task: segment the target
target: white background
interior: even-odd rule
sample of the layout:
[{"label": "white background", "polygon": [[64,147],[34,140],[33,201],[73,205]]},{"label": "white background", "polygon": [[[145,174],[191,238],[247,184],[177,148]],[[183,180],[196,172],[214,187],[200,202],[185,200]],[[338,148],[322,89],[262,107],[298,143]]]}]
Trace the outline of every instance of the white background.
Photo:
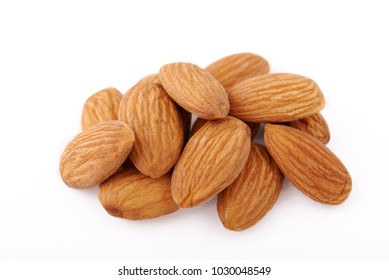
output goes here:
[{"label": "white background", "polygon": [[[0,154],[0,259],[302,259],[389,259],[389,251],[388,120],[388,87],[389,77],[388,10],[382,1],[322,1],[238,1],[29,1],[0,1],[0,112],[1,121]],[[128,221],[110,217],[99,204],[95,188],[84,190],[69,189],[61,180],[58,169],[60,156],[65,145],[79,132],[82,106],[88,96],[105,87],[113,86],[124,92],[143,76],[157,72],[163,64],[178,61],[188,61],[204,67],[221,57],[238,52],[253,52],[268,58],[272,72],[289,72],[309,76],[318,83],[326,97],[327,104],[323,112],[330,126],[332,137],[328,147],[334,151],[348,168],[353,180],[353,190],[348,200],[340,206],[323,205],[308,198],[290,184],[286,184],[275,207],[255,226],[243,232],[232,232],[223,228],[216,211],[215,200],[195,208],[183,210],[158,219],[143,221]]]}]

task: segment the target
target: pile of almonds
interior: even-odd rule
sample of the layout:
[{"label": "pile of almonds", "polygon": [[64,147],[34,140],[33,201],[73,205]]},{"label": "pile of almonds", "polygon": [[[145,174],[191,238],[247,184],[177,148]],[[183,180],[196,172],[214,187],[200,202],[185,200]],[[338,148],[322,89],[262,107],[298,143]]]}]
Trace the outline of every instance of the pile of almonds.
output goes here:
[{"label": "pile of almonds", "polygon": [[[98,196],[103,207],[111,215],[133,220],[153,218],[207,202],[217,196],[217,210],[224,227],[233,230],[243,230],[257,223],[274,205],[281,190],[284,176],[303,193],[319,202],[329,204],[340,204],[347,198],[351,190],[351,178],[343,163],[325,146],[331,136],[326,122],[319,111],[325,106],[325,99],[317,84],[309,78],[295,74],[269,73],[269,63],[261,56],[250,53],[239,53],[222,58],[203,69],[193,64],[178,62],[161,66],[159,73],[143,78],[123,95],[114,88],[108,88],[91,95],[84,105],[81,122],[83,131],[67,145],[60,160],[60,172],[64,182],[70,187],[80,189],[99,185]],[[264,146],[252,143],[261,124],[264,125]],[[191,128],[192,113],[198,117]]]}]

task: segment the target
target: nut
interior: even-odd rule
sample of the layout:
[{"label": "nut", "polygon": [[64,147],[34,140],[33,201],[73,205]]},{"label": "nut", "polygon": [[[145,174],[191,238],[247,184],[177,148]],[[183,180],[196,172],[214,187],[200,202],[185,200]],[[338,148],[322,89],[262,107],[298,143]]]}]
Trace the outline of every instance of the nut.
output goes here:
[{"label": "nut", "polygon": [[81,125],[83,130],[101,122],[111,120],[117,120],[119,105],[122,98],[122,94],[116,89],[112,87],[101,90],[88,98],[84,105],[82,112]]},{"label": "nut", "polygon": [[180,112],[173,100],[167,94],[161,85],[153,83],[152,84],[144,83],[135,87],[126,93],[125,97],[120,105],[119,114],[119,119],[127,124],[135,132],[135,142],[132,150],[130,154],[130,159],[138,169],[144,174],[153,178],[157,178],[162,176],[169,172],[179,158],[181,152],[184,139],[183,130],[183,126]]},{"label": "nut", "polygon": [[249,154],[251,142],[250,139],[250,131],[246,124],[235,118],[229,116],[223,119],[208,122],[194,135],[190,139],[186,145],[175,167],[172,177],[172,195],[177,204],[182,208],[192,207],[210,200],[235,180],[243,168]]},{"label": "nut", "polygon": [[125,123],[118,121],[104,121],[85,130],[75,137],[66,147],[60,159],[60,172],[63,180],[69,187],[76,188],[85,188],[97,185],[109,177],[123,164],[131,150],[134,142],[134,133]]},{"label": "nut", "polygon": [[219,216],[223,224],[227,229],[239,231],[249,228],[255,224],[271,209],[278,198],[282,186],[283,176],[281,172],[269,154],[264,146],[253,144],[251,147],[250,155],[242,171],[235,181],[218,195],[217,208]]},{"label": "nut", "polygon": [[267,74],[246,80],[236,85],[230,89],[229,93],[230,107],[231,105],[230,114],[244,121],[257,122],[287,122],[297,120],[311,115],[321,110],[325,104],[325,99],[316,83],[310,79],[299,75],[278,73],[276,74]]},{"label": "nut", "polygon": [[321,142],[312,136],[306,133],[294,128],[282,125],[267,124],[265,127],[265,144],[273,158],[288,180],[305,194],[317,201],[328,204],[340,204],[348,197],[351,191],[351,178],[347,170],[340,160]]},{"label": "nut", "polygon": [[167,93],[170,95],[173,100],[186,110],[206,120],[220,119],[226,117],[229,111],[229,104],[227,92],[224,88],[213,76],[196,65],[188,63],[172,63],[163,66],[160,70],[159,75],[160,80]]},{"label": "nut", "polygon": [[170,186],[171,182],[171,178],[169,174],[159,178],[150,178],[135,169],[129,170],[124,170],[116,174],[101,184],[98,191],[98,196],[101,203],[107,212],[112,216],[135,220],[148,219],[157,217],[177,211],[178,207],[172,199]]}]

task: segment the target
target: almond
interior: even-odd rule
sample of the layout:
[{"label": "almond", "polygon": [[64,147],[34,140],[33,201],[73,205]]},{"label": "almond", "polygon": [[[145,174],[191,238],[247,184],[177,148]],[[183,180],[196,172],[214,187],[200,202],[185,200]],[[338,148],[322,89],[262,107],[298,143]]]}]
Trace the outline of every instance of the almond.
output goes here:
[{"label": "almond", "polygon": [[152,74],[147,76],[146,76],[138,81],[137,84],[141,84],[146,83],[148,84],[153,83],[161,84],[161,83],[159,79],[159,75],[157,74]]},{"label": "almond", "polygon": [[128,124],[135,134],[135,142],[130,155],[131,160],[137,168],[144,174],[153,178],[158,178],[169,172],[176,162],[179,157],[183,144],[183,126],[181,116],[176,104],[165,91],[161,85],[154,83],[151,84],[145,83],[134,87],[132,91],[127,92],[125,97],[120,105],[119,114],[119,120]]},{"label": "almond", "polygon": [[307,133],[316,138],[323,143],[326,144],[329,142],[330,138],[330,133],[328,125],[324,117],[319,112],[317,113],[302,119],[291,122],[290,125],[292,127],[298,129]]},{"label": "almond", "polygon": [[[197,118],[193,124],[192,127],[190,135],[190,137],[194,135],[194,134],[208,121],[200,118]],[[257,123],[245,122],[248,127],[250,128],[251,134],[251,139],[254,140],[261,124]]]},{"label": "almond", "polygon": [[122,98],[122,94],[116,89],[112,87],[101,90],[88,98],[84,105],[82,112],[81,125],[83,130],[101,122],[111,120],[117,120],[118,110],[120,102]]},{"label": "almond", "polygon": [[223,118],[229,113],[229,104],[227,92],[224,88],[213,76],[196,65],[189,63],[178,62],[165,65],[160,68],[159,77],[164,88],[174,101],[186,110],[204,119],[210,120]]},{"label": "almond", "polygon": [[66,147],[60,159],[60,172],[63,180],[69,187],[76,188],[87,188],[99,184],[110,176],[120,167],[127,157],[130,152],[134,142],[134,133],[125,123],[118,121],[105,121],[89,128],[85,130],[74,138]]},{"label": "almond", "polygon": [[324,97],[316,83],[309,78],[293,74],[288,74],[276,73],[274,74],[267,74],[246,80],[236,85],[230,89],[229,93],[230,107],[231,105],[230,114],[244,121],[259,122],[288,122],[304,118],[318,112],[324,107],[325,103]]},{"label": "almond", "polygon": [[262,57],[258,55],[251,53],[237,53],[223,58],[211,64],[204,69],[208,72],[218,80],[224,87],[227,91],[233,86],[238,83],[250,78],[263,74],[269,73],[269,63]]},{"label": "almond", "polygon": [[210,200],[235,180],[243,168],[247,160],[250,150],[250,131],[246,124],[239,120],[228,115],[225,119],[207,122],[188,142],[183,151],[174,169],[172,177],[172,196],[181,209],[195,206]]},{"label": "almond", "polygon": [[340,204],[349,196],[352,185],[351,178],[347,170],[340,160],[321,142],[312,136],[306,133],[294,128],[282,125],[267,124],[265,127],[265,144],[273,158],[288,180],[304,193],[313,199],[320,202],[330,204]]},{"label": "almond", "polygon": [[219,216],[224,226],[228,229],[239,231],[249,228],[258,222],[274,205],[279,195],[282,186],[283,176],[276,164],[270,156],[264,146],[252,144],[251,148],[250,155],[242,171],[235,181],[218,195],[217,208]]},{"label": "almond", "polygon": [[[189,136],[192,114],[181,107],[177,105],[179,109],[181,116],[183,124],[184,136],[184,142],[186,142]],[[142,89],[144,84],[152,84],[154,83],[162,85],[159,78],[159,74],[151,74],[139,80],[135,86],[141,86],[141,90]],[[128,92],[134,91],[133,87]],[[127,98],[126,94],[123,98]],[[126,102],[128,101],[123,101]]]},{"label": "almond", "polygon": [[107,212],[112,216],[134,220],[148,219],[168,214],[177,211],[178,207],[172,198],[171,191],[171,179],[170,175],[166,175],[157,179],[148,177],[135,169],[124,170],[116,174],[101,184],[98,191],[98,196],[101,203]]}]

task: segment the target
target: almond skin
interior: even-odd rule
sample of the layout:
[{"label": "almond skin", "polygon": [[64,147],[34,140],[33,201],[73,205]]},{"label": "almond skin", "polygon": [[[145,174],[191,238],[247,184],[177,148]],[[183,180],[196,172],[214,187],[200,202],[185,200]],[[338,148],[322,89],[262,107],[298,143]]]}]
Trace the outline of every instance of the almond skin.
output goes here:
[{"label": "almond skin", "polygon": [[192,207],[210,200],[234,181],[243,168],[247,160],[250,150],[251,143],[250,138],[250,131],[245,123],[228,115],[225,119],[207,122],[188,142],[183,151],[174,169],[172,177],[172,195],[177,204],[182,208]]},{"label": "almond skin", "polygon": [[[190,138],[191,137],[208,121],[200,118],[197,118],[193,124],[190,134]],[[248,127],[250,128],[251,134],[251,139],[254,140],[261,124],[257,123],[245,122]]]},{"label": "almond skin", "polygon": [[104,121],[113,120],[117,120],[118,112],[119,105],[122,98],[122,94],[116,89],[112,87],[101,90],[89,97],[85,103],[82,112],[81,123],[82,131],[94,125]]},{"label": "almond skin", "polygon": [[[184,142],[186,142],[189,136],[192,114],[181,107],[177,105],[181,114],[182,122],[183,122],[184,138]],[[139,80],[135,86],[140,86],[142,90],[144,84],[152,84],[154,83],[162,85],[159,78],[159,74],[151,74]],[[133,87],[128,92],[134,91]],[[124,98],[127,98],[127,95],[125,95]]]},{"label": "almond skin", "polygon": [[121,103],[119,111],[119,119],[127,124],[135,132],[135,142],[130,154],[130,158],[134,165],[144,174],[153,178],[157,178],[167,174],[175,164],[179,157],[182,149],[184,137],[183,132],[183,126],[180,112],[176,104],[168,95],[161,85],[155,83],[151,84],[144,83],[136,86],[132,91],[127,92],[123,102]]},{"label": "almond skin", "polygon": [[209,73],[205,71],[198,66],[190,63],[177,62],[165,65],[160,69],[159,76],[161,82],[166,92],[170,95],[172,99],[187,111],[197,115],[202,118],[209,120],[218,119],[226,117],[229,111],[229,104],[227,92],[221,84]]},{"label": "almond skin", "polygon": [[298,129],[307,133],[316,138],[324,144],[328,143],[330,139],[330,133],[328,125],[325,119],[322,115],[320,112],[317,113],[302,119],[295,121],[291,122],[289,125],[294,128]]},{"label": "almond skin", "polygon": [[250,155],[242,171],[235,181],[218,195],[217,208],[219,216],[223,224],[227,229],[239,231],[249,228],[258,222],[273,206],[277,200],[282,187],[283,175],[269,154],[264,146],[252,144],[251,148]]},{"label": "almond skin", "polygon": [[151,74],[147,76],[146,76],[138,81],[137,84],[141,84],[146,83],[148,84],[153,83],[161,84],[161,83],[159,79],[159,75],[157,74]]},{"label": "almond skin", "polygon": [[341,161],[321,142],[312,136],[306,133],[294,128],[282,125],[267,124],[265,127],[265,144],[275,161],[287,179],[305,194],[313,199],[322,203],[331,204],[340,204],[349,196],[352,186],[351,178],[347,170]]},{"label": "almond skin", "polygon": [[230,107],[231,105],[230,114],[244,121],[257,122],[287,122],[301,119],[316,113],[324,107],[325,103],[324,97],[316,83],[309,78],[293,74],[273,73],[275,74],[267,74],[246,80],[236,85],[230,89],[229,93]]},{"label": "almond skin", "polygon": [[87,129],[75,137],[66,147],[60,159],[60,173],[65,184],[70,187],[79,189],[94,186],[105,180],[115,172],[122,164],[128,156],[134,143],[134,133],[125,123],[118,121],[105,121]]},{"label": "almond skin", "polygon": [[178,210],[178,208],[171,196],[171,179],[170,175],[166,175],[157,179],[148,177],[135,169],[124,170],[116,174],[101,184],[98,191],[98,197],[105,210],[111,215],[117,217],[133,220],[138,220],[154,218],[174,212]]},{"label": "almond skin", "polygon": [[269,63],[262,57],[258,55],[251,53],[238,53],[228,56],[224,57],[205,68],[205,70],[217,79],[224,87],[228,91],[233,86],[243,81],[248,79],[259,75],[269,73]]}]

